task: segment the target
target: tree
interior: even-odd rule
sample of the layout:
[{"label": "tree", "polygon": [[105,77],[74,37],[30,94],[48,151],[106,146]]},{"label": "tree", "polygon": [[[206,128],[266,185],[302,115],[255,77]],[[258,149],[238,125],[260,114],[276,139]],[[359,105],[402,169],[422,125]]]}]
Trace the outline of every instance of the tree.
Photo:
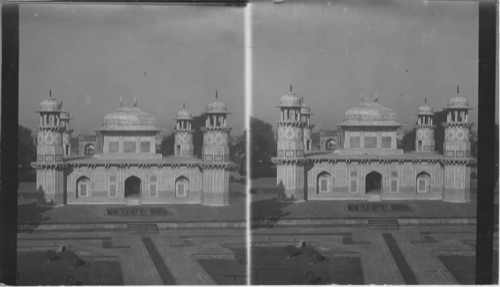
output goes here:
[{"label": "tree", "polygon": [[251,152],[252,162],[262,162],[267,163],[271,162],[271,157],[276,156],[276,140],[274,134],[272,125],[257,118],[251,117],[250,125],[251,143]]},{"label": "tree", "polygon": [[30,129],[19,125],[18,128],[18,164],[22,167],[30,167],[31,162],[36,161],[36,146],[32,132]]},{"label": "tree", "polygon": [[160,146],[160,152],[163,156],[167,156],[175,154],[174,153],[174,142],[175,138],[174,133],[173,133],[162,139]]},{"label": "tree", "polygon": [[415,151],[415,144],[416,134],[416,130],[414,127],[413,129],[405,133],[401,141],[399,142],[398,143],[398,148],[400,148],[404,150],[406,152],[411,151]]}]

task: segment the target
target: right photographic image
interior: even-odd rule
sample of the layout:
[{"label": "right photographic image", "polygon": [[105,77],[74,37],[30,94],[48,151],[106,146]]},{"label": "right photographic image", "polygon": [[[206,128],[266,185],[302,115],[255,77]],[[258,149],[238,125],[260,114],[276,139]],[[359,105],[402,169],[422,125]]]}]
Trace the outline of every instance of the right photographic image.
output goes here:
[{"label": "right photographic image", "polygon": [[[476,253],[478,109],[479,7],[478,2],[422,1],[267,1],[252,3],[252,106],[250,114],[250,255],[250,283],[255,285],[324,284],[475,284]],[[493,270],[498,270],[498,228],[494,231]],[[498,213],[498,180],[495,189],[495,206]],[[492,148],[492,155],[498,160],[498,148]],[[498,144],[498,119],[495,136]]]}]

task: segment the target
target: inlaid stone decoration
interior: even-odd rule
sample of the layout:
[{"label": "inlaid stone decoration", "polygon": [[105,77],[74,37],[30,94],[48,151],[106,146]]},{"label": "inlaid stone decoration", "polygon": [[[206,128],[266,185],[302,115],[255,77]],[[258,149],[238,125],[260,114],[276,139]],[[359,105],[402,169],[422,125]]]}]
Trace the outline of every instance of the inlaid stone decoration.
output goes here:
[{"label": "inlaid stone decoration", "polygon": [[[416,123],[415,152],[405,152],[397,147],[397,139],[401,127],[395,111],[380,104],[377,99],[373,102],[365,101],[363,96],[359,105],[347,110],[343,121],[337,125],[336,129],[320,131],[320,150],[312,150],[311,134],[314,127],[311,123],[311,109],[290,88],[290,92],[281,97],[279,108],[280,116],[277,126],[277,156],[271,160],[277,165],[277,185],[284,185],[286,197],[295,201],[312,200],[343,200],[350,199],[381,200],[440,200],[452,202],[466,202],[470,200],[470,168],[475,165],[475,159],[470,157],[470,128],[472,124],[468,122],[468,103],[466,98],[458,93],[446,103],[447,119],[444,123],[434,123],[434,111],[426,101],[418,109]],[[434,130],[437,124],[444,125],[445,131],[444,151],[441,155],[435,152]],[[304,188],[304,180],[308,184]]]},{"label": "inlaid stone decoration", "polygon": [[177,114],[175,130],[174,155],[165,157],[156,153],[156,138],[160,129],[156,127],[156,119],[150,114],[139,109],[136,101],[133,107],[123,106],[121,102],[119,108],[114,112],[107,114],[102,125],[93,139],[85,143],[85,151],[92,145],[92,153],[85,152],[79,155],[71,155],[70,141],[66,140],[72,131],[69,127],[69,113],[61,108],[61,103],[51,96],[40,103],[40,125],[37,129],[37,161],[31,164],[37,171],[37,190],[43,194],[45,201],[56,205],[75,204],[163,204],[194,203],[219,206],[229,204],[229,170],[234,165],[229,160],[229,152],[228,141],[231,128],[227,126],[227,106],[217,98],[208,104],[204,113],[207,125],[201,129],[204,134],[203,159],[196,158],[193,154],[193,134],[191,113],[183,107]]}]

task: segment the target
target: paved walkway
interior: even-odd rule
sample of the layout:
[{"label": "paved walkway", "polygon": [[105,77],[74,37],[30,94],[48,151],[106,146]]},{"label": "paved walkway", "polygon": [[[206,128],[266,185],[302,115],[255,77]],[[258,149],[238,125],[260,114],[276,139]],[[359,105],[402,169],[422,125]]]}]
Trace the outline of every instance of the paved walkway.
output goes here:
[{"label": "paved walkway", "polygon": [[[300,228],[258,229],[253,231],[253,244],[262,246],[266,242],[276,246],[286,246],[304,240],[310,245],[314,246],[327,257],[342,253],[352,253],[360,259],[365,284],[455,284],[459,284],[453,275],[444,265],[437,256],[441,254],[451,254],[469,256],[474,254],[474,245],[469,243],[475,242],[475,226],[429,226],[427,227],[402,227],[398,229],[380,229],[340,227],[334,228]],[[495,249],[498,250],[498,233],[495,232]],[[394,248],[399,250],[401,257],[395,256]]]},{"label": "paved walkway", "polygon": [[[157,234],[136,234],[125,232],[59,232],[23,233],[18,235],[18,250],[45,250],[54,249],[60,245],[64,245],[73,250],[83,258],[90,257],[114,257],[119,258],[122,271],[124,285],[165,285],[165,270],[159,267],[163,263],[173,277],[175,284],[190,285],[215,285],[214,281],[201,266],[197,260],[200,256],[220,256],[228,258],[234,257],[233,251],[220,245],[226,243],[245,245],[244,229],[235,230],[191,230],[161,231]],[[145,238],[153,243],[148,249]],[[160,254],[159,258],[151,255],[156,252]]]}]

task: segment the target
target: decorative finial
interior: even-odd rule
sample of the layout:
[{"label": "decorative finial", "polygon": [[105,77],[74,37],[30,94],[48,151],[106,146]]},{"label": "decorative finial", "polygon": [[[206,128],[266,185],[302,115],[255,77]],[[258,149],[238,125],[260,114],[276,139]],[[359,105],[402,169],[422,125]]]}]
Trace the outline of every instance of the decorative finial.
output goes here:
[{"label": "decorative finial", "polygon": [[120,100],[120,107],[124,106],[123,105],[123,98],[121,95]]},{"label": "decorative finial", "polygon": [[292,84],[290,84],[290,88],[288,89],[290,89],[290,93],[292,93]]},{"label": "decorative finial", "polygon": [[218,91],[216,88],[215,96],[216,100],[218,97]]},{"label": "decorative finial", "polygon": [[378,103],[378,92],[376,92],[375,95],[375,103]]},{"label": "decorative finial", "polygon": [[134,97],[134,105],[132,106],[137,107],[137,97]]},{"label": "decorative finial", "polygon": [[63,107],[63,101],[61,99],[60,104],[62,110]]},{"label": "decorative finial", "polygon": [[364,90],[362,90],[361,95],[361,102],[364,102]]},{"label": "decorative finial", "polygon": [[425,97],[424,102],[425,105],[427,103],[427,99]]},{"label": "decorative finial", "polygon": [[52,97],[51,94],[51,89],[49,89],[49,97],[51,98]]},{"label": "decorative finial", "polygon": [[457,94],[459,94],[459,85],[457,85]]},{"label": "decorative finial", "polygon": [[183,108],[185,108],[185,103],[183,103]]}]

